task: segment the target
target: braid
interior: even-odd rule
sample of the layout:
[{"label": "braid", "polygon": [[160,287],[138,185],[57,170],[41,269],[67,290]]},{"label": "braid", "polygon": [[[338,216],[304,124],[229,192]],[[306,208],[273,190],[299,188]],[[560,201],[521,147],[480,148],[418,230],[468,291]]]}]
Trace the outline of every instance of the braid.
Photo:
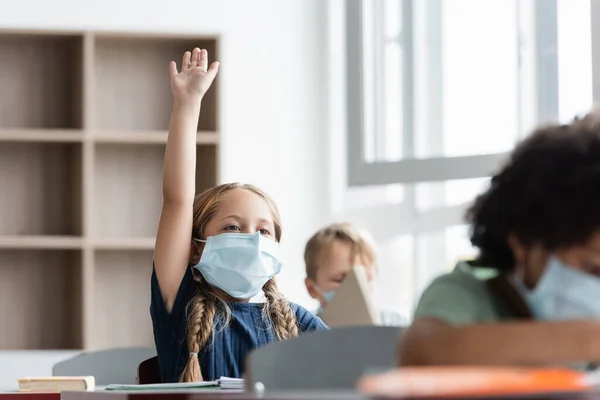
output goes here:
[{"label": "braid", "polygon": [[267,299],[266,310],[278,339],[282,340],[292,338],[298,336],[298,329],[295,315],[289,303],[279,292],[273,279],[270,279],[263,287],[263,291]]},{"label": "braid", "polygon": [[200,351],[208,342],[213,332],[213,325],[215,313],[215,298],[209,292],[203,289],[208,284],[203,279],[200,283],[200,288],[198,294],[194,297],[190,303],[191,311],[188,317],[187,335],[188,347],[190,354],[189,358],[181,377],[180,382],[202,382],[203,378],[198,357]]}]

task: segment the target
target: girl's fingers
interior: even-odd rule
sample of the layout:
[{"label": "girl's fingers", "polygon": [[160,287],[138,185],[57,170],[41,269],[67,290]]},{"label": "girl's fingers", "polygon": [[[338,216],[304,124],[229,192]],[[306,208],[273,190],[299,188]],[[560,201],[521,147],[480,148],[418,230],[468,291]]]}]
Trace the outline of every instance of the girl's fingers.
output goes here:
[{"label": "girl's fingers", "polygon": [[196,47],[196,48],[193,49],[191,60],[191,68],[193,68],[199,65],[200,57],[200,49]]},{"label": "girl's fingers", "polygon": [[211,77],[213,80],[216,76],[218,72],[219,68],[219,62],[213,62],[207,72],[207,74],[211,76]]},{"label": "girl's fingers", "polygon": [[177,75],[178,73],[176,63],[173,61],[172,60],[169,64],[169,72],[171,77],[173,77]]},{"label": "girl's fingers", "polygon": [[188,51],[186,51],[183,56],[182,61],[181,70],[182,72],[188,70],[191,66],[191,53]]},{"label": "girl's fingers", "polygon": [[199,66],[202,72],[207,72],[208,66],[208,53],[206,49],[202,49],[200,52],[200,57],[198,66]]}]

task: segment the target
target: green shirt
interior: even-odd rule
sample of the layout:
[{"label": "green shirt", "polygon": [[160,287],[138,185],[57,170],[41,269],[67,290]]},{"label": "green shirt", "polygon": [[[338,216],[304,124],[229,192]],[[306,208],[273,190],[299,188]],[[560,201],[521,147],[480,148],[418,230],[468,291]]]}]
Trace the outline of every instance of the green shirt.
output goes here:
[{"label": "green shirt", "polygon": [[[493,323],[518,318],[505,304],[504,300],[495,296],[488,284],[488,280],[497,276],[497,271],[493,269],[473,267],[466,262],[459,262],[452,272],[436,278],[424,292],[420,299],[415,312],[414,320],[421,318],[437,318],[449,324],[456,325],[463,325],[481,323]],[[579,370],[594,370],[596,366],[587,362],[571,363],[568,367]]]},{"label": "green shirt", "polygon": [[429,317],[436,318],[453,325],[461,325],[477,323],[495,322],[510,319],[514,317],[501,299],[494,295],[486,282],[498,274],[494,269],[473,267],[466,262],[459,262],[452,272],[436,278],[424,292],[419,301],[415,312],[414,319]]}]

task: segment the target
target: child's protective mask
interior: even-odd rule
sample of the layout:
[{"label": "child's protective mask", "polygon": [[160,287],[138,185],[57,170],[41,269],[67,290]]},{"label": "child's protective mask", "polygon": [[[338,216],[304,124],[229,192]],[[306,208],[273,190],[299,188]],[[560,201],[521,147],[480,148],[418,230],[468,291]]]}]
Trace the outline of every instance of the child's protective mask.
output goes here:
[{"label": "child's protective mask", "polygon": [[199,263],[193,267],[199,271],[210,285],[220,288],[234,298],[239,299],[249,299],[260,293],[265,283],[281,271],[281,263],[279,259],[279,244],[273,240],[257,232],[252,234],[242,233],[226,233],[215,236],[211,236],[204,240],[194,238],[195,241],[206,243],[204,248]]}]

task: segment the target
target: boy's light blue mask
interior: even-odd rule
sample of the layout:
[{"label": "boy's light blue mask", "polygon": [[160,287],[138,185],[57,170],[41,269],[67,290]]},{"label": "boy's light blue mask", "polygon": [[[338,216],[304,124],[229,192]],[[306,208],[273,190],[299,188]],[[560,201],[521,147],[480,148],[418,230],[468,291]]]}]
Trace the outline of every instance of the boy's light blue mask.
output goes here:
[{"label": "boy's light blue mask", "polygon": [[516,284],[524,297],[536,319],[543,320],[549,320],[600,319],[600,278],[591,275],[569,267],[556,257],[551,257],[539,282],[533,290],[526,288],[520,279]]},{"label": "boy's light blue mask", "polygon": [[328,303],[332,301],[335,296],[335,290],[330,290],[330,291],[322,293],[322,295],[326,301]]},{"label": "boy's light blue mask", "polygon": [[[315,289],[321,296],[326,302],[327,304],[331,302],[335,296],[335,290],[331,290],[326,292],[324,291],[318,286],[313,281],[313,286]],[[316,312],[316,315],[320,315],[325,307],[323,305],[319,305],[319,306]]]},{"label": "boy's light blue mask", "polygon": [[193,240],[206,243],[199,263],[193,267],[199,271],[209,284],[221,289],[236,299],[249,299],[261,292],[263,285],[281,271],[281,263],[279,259],[279,246],[277,242],[256,232],[251,234],[241,233],[227,233],[208,237],[206,241],[198,239]]}]

